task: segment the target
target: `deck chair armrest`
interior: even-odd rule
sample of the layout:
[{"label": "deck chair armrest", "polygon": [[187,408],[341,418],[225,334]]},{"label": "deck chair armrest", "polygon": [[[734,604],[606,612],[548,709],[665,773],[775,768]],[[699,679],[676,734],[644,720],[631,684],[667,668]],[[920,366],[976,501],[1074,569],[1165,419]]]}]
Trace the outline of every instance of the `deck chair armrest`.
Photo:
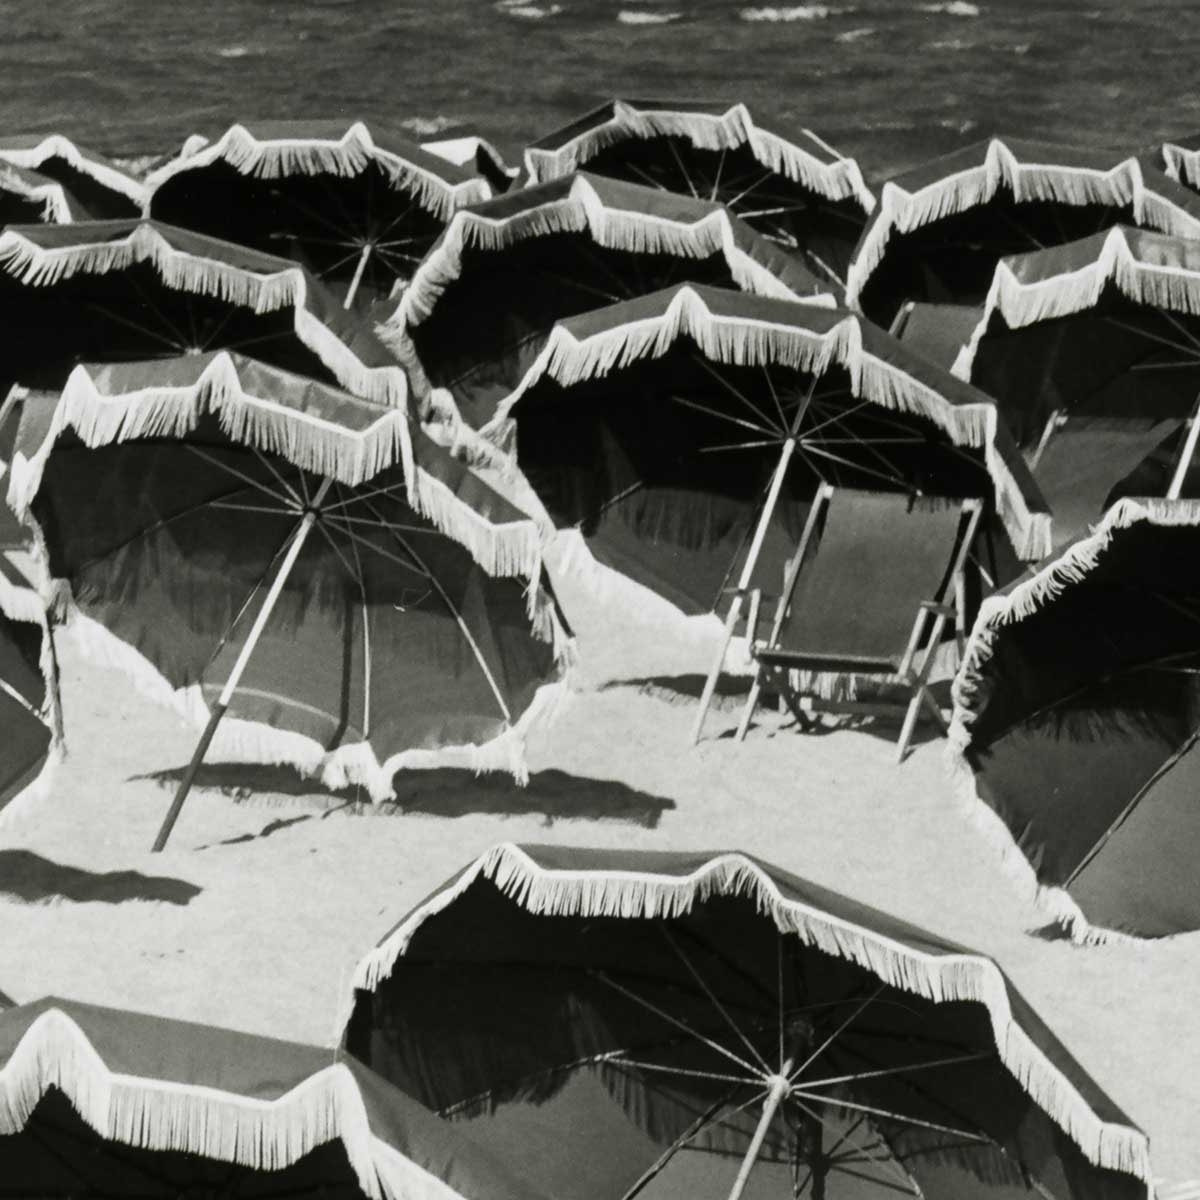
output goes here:
[{"label": "deck chair armrest", "polygon": [[954,605],[949,605],[931,601],[921,601],[919,607],[923,610],[932,614],[950,617],[956,616],[957,610]]}]

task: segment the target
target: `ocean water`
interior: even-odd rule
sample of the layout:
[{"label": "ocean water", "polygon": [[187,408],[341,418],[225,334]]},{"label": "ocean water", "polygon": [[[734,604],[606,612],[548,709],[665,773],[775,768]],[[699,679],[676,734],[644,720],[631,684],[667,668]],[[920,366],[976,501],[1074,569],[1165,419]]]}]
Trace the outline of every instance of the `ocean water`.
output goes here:
[{"label": "ocean water", "polygon": [[348,0],[210,0],[185,4],[160,0],[6,0],[0,51],[0,127],[15,134],[59,129],[98,149],[123,156],[173,150],[191,131],[215,131],[234,119],[361,116],[401,124],[422,137],[449,126],[472,125],[509,153],[611,95],[745,101],[767,127],[808,126],[860,161],[873,178],[995,132],[1122,150],[1141,149],[1168,135],[1200,131],[1200,7],[1192,0],[848,0],[803,4],[754,0]]}]

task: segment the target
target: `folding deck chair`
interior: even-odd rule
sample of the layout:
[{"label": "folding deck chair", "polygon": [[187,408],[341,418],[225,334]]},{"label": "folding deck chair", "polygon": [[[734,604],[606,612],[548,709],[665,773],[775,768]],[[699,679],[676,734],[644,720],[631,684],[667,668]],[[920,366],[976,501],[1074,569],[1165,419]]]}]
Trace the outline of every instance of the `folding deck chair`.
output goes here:
[{"label": "folding deck chair", "polygon": [[[788,566],[770,634],[762,643],[751,626],[746,637],[758,669],[736,736],[743,740],[767,679],[778,681],[783,697],[803,727],[808,722],[796,699],[806,689],[793,682],[796,672],[875,676],[902,684],[911,692],[898,744],[898,759],[903,762],[923,704],[945,733],[948,725],[928,686],[935,655],[950,629],[961,656],[967,631],[965,569],[982,513],[981,501],[964,498],[935,507],[901,494],[868,492],[821,485],[813,504],[797,550]],[[752,596],[750,609],[755,622],[759,607]]]},{"label": "folding deck chair", "polygon": [[[1055,551],[1082,536],[1105,513],[1111,491],[1185,424],[1178,418],[1125,417],[1070,415],[1060,411],[1052,414],[1028,463],[1053,515],[1053,537]],[[1177,461],[1167,496],[1178,497],[1195,451],[1195,432],[1200,429],[1194,419]]]}]

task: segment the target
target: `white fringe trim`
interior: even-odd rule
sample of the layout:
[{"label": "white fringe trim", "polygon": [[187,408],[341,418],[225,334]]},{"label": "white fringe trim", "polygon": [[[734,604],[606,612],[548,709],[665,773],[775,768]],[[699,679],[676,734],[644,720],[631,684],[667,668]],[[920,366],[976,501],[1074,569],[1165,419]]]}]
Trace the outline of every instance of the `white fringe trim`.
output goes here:
[{"label": "white fringe trim", "polygon": [[359,396],[404,409],[408,393],[406,374],[400,366],[367,367],[337,335],[306,308],[310,279],[299,265],[289,264],[270,274],[262,274],[219,260],[175,249],[159,227],[142,221],[124,239],[45,249],[11,227],[0,233],[0,268],[28,286],[48,286],[79,273],[104,273],[123,270],[136,263],[150,263],[168,288],[216,298],[261,314],[291,307],[296,335],[326,365],[344,387]]},{"label": "white fringe trim", "polygon": [[892,410],[913,414],[932,421],[957,445],[983,449],[985,465],[993,482],[995,504],[1020,559],[1035,560],[1051,552],[1051,514],[1032,511],[995,444],[999,420],[995,404],[981,394],[978,404],[952,405],[941,393],[894,365],[865,350],[860,316],[849,313],[825,333],[815,333],[796,322],[784,323],[712,313],[700,294],[686,284],[678,289],[661,314],[597,333],[580,342],[566,325],[556,324],[545,345],[516,388],[500,404],[480,433],[496,441],[505,435],[514,406],[539,380],[549,377],[564,387],[606,375],[641,359],[663,356],[679,337],[691,338],[709,360],[740,365],[781,365],[819,375],[835,364],[849,372],[852,395]]},{"label": "white fringe trim", "polygon": [[1119,225],[1108,232],[1095,259],[1074,270],[1029,282],[1020,281],[1008,260],[1001,260],[996,268],[981,317],[966,344],[960,349],[951,372],[963,380],[970,380],[977,352],[995,314],[999,314],[1010,330],[1079,313],[1094,307],[1108,284],[1113,283],[1126,298],[1148,307],[1200,316],[1200,271],[1193,268],[1139,260],[1129,238],[1148,235]]},{"label": "white fringe trim", "polygon": [[459,1194],[374,1134],[356,1080],[347,1066],[333,1062],[274,1100],[262,1100],[206,1086],[112,1072],[78,1024],[61,1009],[50,1008],[32,1022],[0,1071],[0,1134],[19,1134],[49,1087],[61,1089],[84,1122],[106,1140],[144,1149],[181,1151],[265,1171],[282,1170],[327,1142],[341,1141],[360,1187],[373,1200],[454,1200]]},{"label": "white fringe trim", "polygon": [[502,844],[487,852],[451,884],[417,909],[356,967],[352,988],[373,991],[406,951],[416,931],[429,918],[446,908],[479,878],[489,878],[522,909],[535,914],[644,919],[677,917],[714,895],[747,895],[754,899],[761,913],[774,921],[778,929],[830,955],[853,962],[889,985],[938,1003],[965,1001],[982,1003],[989,1012],[998,1056],[1034,1102],[1077,1143],[1090,1162],[1151,1181],[1148,1141],[1141,1130],[1103,1122],[1013,1017],[1005,978],[992,960],[973,954],[928,954],[784,896],[769,875],[753,861],[735,852],[716,856],[688,877],[615,870],[550,870],[540,866],[515,844]]},{"label": "white fringe trim", "polygon": [[235,123],[214,143],[186,141],[179,155],[150,174],[145,181],[147,212],[152,205],[155,191],[174,176],[222,160],[244,175],[276,180],[291,175],[331,174],[347,178],[360,174],[372,163],[378,165],[395,185],[410,193],[422,208],[445,222],[457,208],[491,199],[491,188],[483,178],[473,178],[453,184],[433,170],[376,144],[366,124],[358,120],[350,125],[340,139],[305,137],[259,139],[243,126]]},{"label": "white fringe trim", "polygon": [[1200,238],[1200,220],[1146,185],[1140,162],[1132,156],[1108,169],[1070,167],[1057,163],[1022,163],[1000,138],[994,138],[989,144],[982,163],[936,181],[911,194],[890,180],[883,185],[879,210],[865,232],[847,274],[846,304],[856,308],[868,281],[883,259],[892,232],[906,233],[988,202],[1002,187],[1012,192],[1016,202],[1047,201],[1079,206],[1092,204],[1116,207],[1131,205],[1135,221],[1173,236]]},{"label": "white fringe trim", "polygon": [[140,208],[146,204],[147,189],[142,183],[116,168],[90,158],[69,139],[59,134],[51,134],[33,147],[21,149],[0,145],[0,159],[27,169],[38,170],[41,165],[53,158],[61,158],[75,170],[114,192],[124,196]]},{"label": "white fringe trim", "polygon": [[1162,144],[1162,154],[1165,173],[1175,181],[1195,189],[1200,189],[1200,150],[1187,148],[1170,142]]},{"label": "white fringe trim", "polygon": [[42,204],[41,220],[46,224],[69,224],[75,220],[64,186],[48,178],[40,183],[35,183],[13,171],[6,170],[0,165],[0,189]]},{"label": "white fringe trim", "polygon": [[842,155],[805,128],[801,132],[826,151],[834,161],[827,161],[790,141],[757,126],[745,104],[737,103],[721,114],[688,112],[666,109],[640,109],[627,102],[615,100],[611,118],[552,149],[526,148],[523,160],[532,185],[572,174],[601,151],[627,138],[649,139],[661,136],[686,137],[697,149],[717,151],[746,145],[762,167],[796,182],[830,200],[855,199],[866,214],[872,211],[876,203],[855,160]]},{"label": "white fringe trim", "polygon": [[513,215],[498,218],[472,211],[456,212],[442,236],[417,269],[392,314],[378,328],[381,337],[404,353],[406,331],[427,319],[447,286],[461,275],[464,249],[471,247],[495,252],[524,240],[560,232],[586,232],[599,246],[636,253],[657,253],[696,258],[722,253],[739,288],[756,294],[833,308],[837,304],[833,294],[799,295],[736,244],[731,214],[719,205],[703,205],[709,211],[692,222],[677,221],[649,213],[607,207],[586,175],[577,175],[567,197],[546,202]]}]

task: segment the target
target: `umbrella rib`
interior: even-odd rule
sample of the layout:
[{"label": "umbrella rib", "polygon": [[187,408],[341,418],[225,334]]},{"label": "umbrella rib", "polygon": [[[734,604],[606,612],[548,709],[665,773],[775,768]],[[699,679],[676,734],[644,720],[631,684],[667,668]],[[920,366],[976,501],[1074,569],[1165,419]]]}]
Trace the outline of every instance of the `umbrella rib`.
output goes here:
[{"label": "umbrella rib", "polygon": [[1158,309],[1160,314],[1187,342],[1191,343],[1193,351],[1200,352],[1200,340],[1172,313],[1164,309]]},{"label": "umbrella rib", "polygon": [[697,453],[703,454],[720,453],[751,448],[759,448],[767,446],[777,446],[779,442],[778,438],[770,438],[723,445],[703,447],[698,448]]},{"label": "umbrella rib", "polygon": [[356,533],[350,528],[340,528],[345,518],[324,513],[323,517],[324,521],[337,523],[336,527],[338,532],[348,539],[359,543],[363,546],[405,570],[409,571],[425,580],[429,580],[428,571],[422,566],[411,561],[407,561],[374,542]]},{"label": "umbrella rib", "polygon": [[665,923],[659,922],[660,931],[668,943],[707,996],[718,1012],[750,1053],[759,1063],[767,1075],[772,1074],[771,1068],[760,1053],[734,1021],[726,1009],[672,936]]},{"label": "umbrella rib", "polygon": [[[764,422],[764,427],[770,430],[770,418],[740,390],[732,384],[730,380],[714,368],[703,355],[692,352],[692,359],[723,388],[740,401],[760,420]],[[787,428],[788,423],[785,417],[779,427],[780,431]]]},{"label": "umbrella rib", "polygon": [[252,446],[251,450],[263,465],[267,467],[284,491],[299,505],[307,507],[311,498],[309,493],[305,474],[302,470],[298,471],[300,490],[303,496],[303,503],[300,495],[287,481],[272,461],[265,456],[258,448]]},{"label": "umbrella rib", "polygon": [[772,435],[777,433],[768,426],[759,426],[743,418],[737,417],[706,406],[682,396],[672,393],[667,397],[674,402],[736,425],[749,429],[756,433]]},{"label": "umbrella rib", "polygon": [[824,1087],[847,1082],[857,1082],[865,1079],[878,1078],[961,1063],[978,1061],[991,1057],[986,1051],[903,1065],[892,1068],[884,1068],[863,1072],[847,1074],[816,1080],[806,1080],[803,1086],[807,1089]]},{"label": "umbrella rib", "polygon": [[986,1136],[929,1121],[904,1114],[840,1098],[808,1093],[801,1089],[793,1088],[788,1095],[799,1103],[801,1097],[835,1108],[843,1108],[881,1117],[903,1124],[958,1136],[978,1144],[996,1146],[995,1142]]},{"label": "umbrella rib", "polygon": [[[457,623],[462,634],[475,657],[478,665],[485,677],[506,722],[512,724],[512,715],[493,673],[463,616],[441,583],[417,553],[393,527],[390,531],[394,541],[398,542],[425,573],[430,584],[437,592]],[[366,508],[382,521],[382,516],[371,503],[366,504]],[[372,544],[356,537],[368,546]]]},{"label": "umbrella rib", "polygon": [[[169,320],[165,313],[148,298],[145,291],[132,273],[125,276],[126,281],[140,299],[145,308],[154,313],[163,325],[177,337],[182,345],[187,347],[188,343],[183,332],[173,321]],[[191,317],[191,308],[188,304],[187,311]]]},{"label": "umbrella rib", "polygon": [[245,504],[237,504],[218,501],[208,503],[207,507],[218,510],[273,515],[295,515],[295,510],[292,506],[275,508]]},{"label": "umbrella rib", "polygon": [[882,983],[869,995],[865,997],[832,1033],[828,1035],[818,1048],[810,1053],[807,1058],[796,1067],[790,1074],[790,1081],[795,1081],[853,1022],[869,1005],[881,995],[887,985]]},{"label": "umbrella rib", "polygon": [[802,443],[802,453],[809,454],[816,454],[822,457],[885,481],[904,490],[910,490],[910,482],[900,476],[888,474],[820,448],[806,443]]},{"label": "umbrella rib", "polygon": [[674,1016],[619,983],[604,972],[592,969],[589,973],[620,993],[671,1024],[683,1030],[716,1052],[734,1062],[755,1077],[759,1074],[758,1069],[726,1047],[696,1030],[680,1018]]},{"label": "umbrella rib", "polygon": [[[264,483],[243,472],[195,446],[187,445],[188,451],[217,468],[239,479],[244,483],[262,492],[286,506],[291,502],[295,503],[297,512],[300,506],[297,497],[277,493]],[[244,489],[238,488],[217,498],[224,499],[230,496],[234,496]],[[205,500],[195,507],[203,507],[212,501]]]},{"label": "umbrella rib", "polygon": [[1186,354],[1196,353],[1196,346],[1180,343],[1135,325],[1130,325],[1111,316],[1105,315],[1103,319],[1105,323],[1150,341],[1155,342]]},{"label": "umbrella rib", "polygon": [[178,341],[172,341],[171,338],[159,331],[133,321],[108,309],[102,305],[94,303],[87,306],[115,323],[122,325],[159,342],[177,355],[186,349],[186,343]]},{"label": "umbrella rib", "polygon": [[694,1078],[745,1085],[761,1082],[757,1077],[741,1077],[689,1068],[677,1067],[662,1063],[655,1063],[621,1057],[604,1060],[608,1066],[626,1066],[655,1073],[666,1074],[683,1078]]}]

